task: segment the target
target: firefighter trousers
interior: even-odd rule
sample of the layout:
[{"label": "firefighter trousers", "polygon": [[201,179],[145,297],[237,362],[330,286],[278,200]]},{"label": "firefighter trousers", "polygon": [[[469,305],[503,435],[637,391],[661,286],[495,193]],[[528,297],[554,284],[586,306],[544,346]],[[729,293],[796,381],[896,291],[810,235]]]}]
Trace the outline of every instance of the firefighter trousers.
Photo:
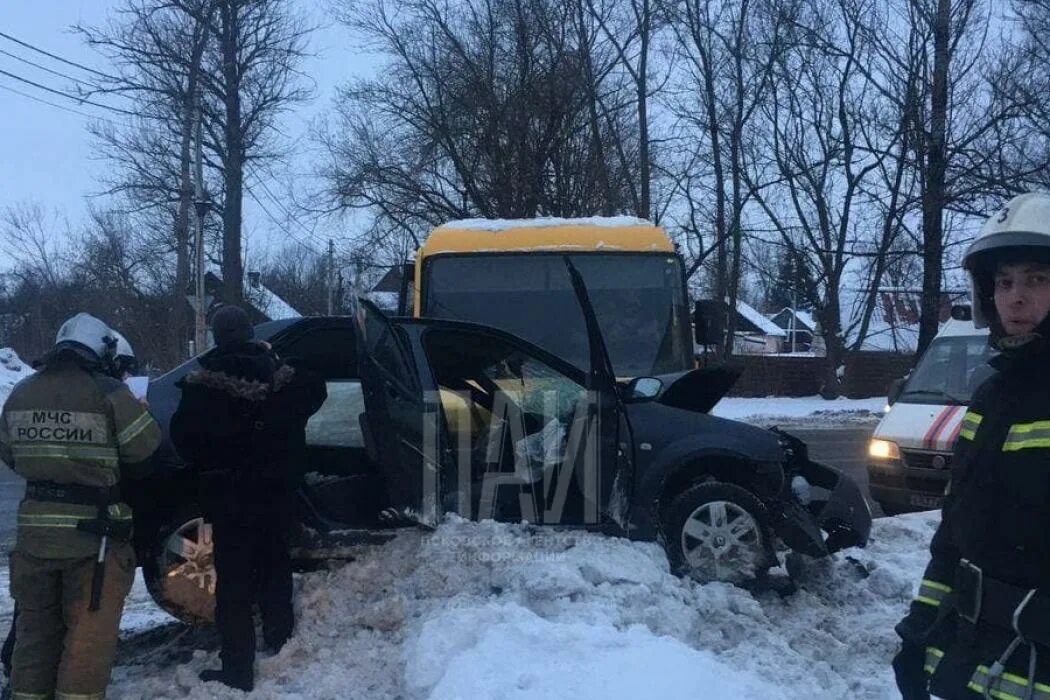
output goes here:
[{"label": "firefighter trousers", "polygon": [[112,542],[107,554],[99,610],[89,611],[95,558],[45,559],[17,551],[11,554],[10,587],[18,609],[15,646],[12,663],[11,687],[13,700],[41,700],[52,697],[58,700],[103,700],[110,677],[124,602],[134,580],[135,568],[134,551],[129,543]]}]

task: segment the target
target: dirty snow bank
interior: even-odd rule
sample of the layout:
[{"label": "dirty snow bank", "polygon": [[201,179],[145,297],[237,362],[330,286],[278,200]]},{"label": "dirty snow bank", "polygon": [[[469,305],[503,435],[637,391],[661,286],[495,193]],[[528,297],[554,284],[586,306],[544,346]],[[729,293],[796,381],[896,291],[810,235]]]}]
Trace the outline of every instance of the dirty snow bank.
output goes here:
[{"label": "dirty snow bank", "polygon": [[757,398],[728,397],[721,399],[711,411],[713,415],[764,426],[775,423],[836,425],[861,423],[874,425],[882,416],[886,402],[884,397],[861,399],[844,399],[826,400],[818,396],[806,397],[779,397]]},{"label": "dirty snow bank", "polygon": [[[298,578],[296,635],[277,656],[260,655],[254,698],[534,699],[723,698],[878,700],[896,697],[889,663],[897,643],[891,626],[904,614],[926,560],[926,546],[936,524],[935,513],[876,520],[868,549],[848,551],[829,561],[811,562],[802,579],[802,590],[784,599],[771,592],[754,594],[725,584],[698,585],[672,576],[659,546],[587,534],[546,532],[525,526],[449,521],[433,533],[406,532],[387,545],[366,550],[358,561]],[[147,655],[148,663],[116,667],[110,698],[241,698],[245,695],[197,680],[198,670],[218,664],[215,651],[197,651],[184,664]]]}]

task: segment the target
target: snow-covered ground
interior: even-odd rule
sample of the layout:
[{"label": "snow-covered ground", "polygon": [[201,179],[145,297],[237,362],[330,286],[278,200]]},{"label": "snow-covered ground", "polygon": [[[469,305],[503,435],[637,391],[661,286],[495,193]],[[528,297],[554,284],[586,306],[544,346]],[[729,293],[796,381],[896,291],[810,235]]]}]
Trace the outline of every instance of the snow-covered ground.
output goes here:
[{"label": "snow-covered ground", "polygon": [[787,397],[749,398],[725,397],[712,410],[713,415],[760,425],[775,423],[810,424],[832,427],[860,423],[874,424],[883,414],[886,403],[885,397],[878,397],[862,399],[844,399],[826,400],[818,396],[797,398]]},{"label": "snow-covered ground", "polygon": [[[410,531],[384,546],[368,549],[358,561],[297,577],[297,635],[276,656],[260,655],[254,698],[490,700],[571,698],[575,700],[780,699],[879,700],[897,697],[889,664],[897,643],[892,627],[906,610],[926,561],[926,546],[938,519],[934,513],[877,520],[868,548],[846,551],[827,561],[811,562],[797,592],[783,598],[775,592],[753,593],[725,584],[702,585],[672,577],[659,546],[587,534],[552,532],[522,526],[449,520],[433,533]],[[199,670],[219,664],[214,648],[165,655],[164,645],[186,646],[173,625],[169,642],[155,642],[159,651],[115,668],[109,698],[237,698],[245,695],[197,680]],[[124,621],[125,644],[138,643],[135,633],[159,622],[140,583],[133,592]]]}]

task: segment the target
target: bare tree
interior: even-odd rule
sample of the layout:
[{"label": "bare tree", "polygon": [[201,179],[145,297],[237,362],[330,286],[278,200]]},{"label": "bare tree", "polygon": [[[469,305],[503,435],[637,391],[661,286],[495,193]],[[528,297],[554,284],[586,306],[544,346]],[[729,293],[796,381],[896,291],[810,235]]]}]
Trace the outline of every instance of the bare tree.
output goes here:
[{"label": "bare tree", "polygon": [[246,163],[271,160],[281,153],[274,135],[277,118],[290,106],[309,97],[309,90],[303,87],[296,67],[304,54],[309,27],[290,8],[289,0],[127,0],[112,22],[101,28],[80,27],[83,37],[113,61],[115,77],[103,89],[135,97],[140,118],[127,129],[96,128],[103,154],[120,165],[120,175],[110,183],[110,193],[125,193],[142,207],[165,212],[174,231],[177,276],[176,295],[183,296],[189,269],[189,221],[192,193],[190,148],[198,100],[201,104],[209,177],[219,185],[208,188],[218,193],[222,213],[221,264],[229,298],[240,299],[243,283],[241,228]]},{"label": "bare tree", "polygon": [[917,187],[918,200],[907,203],[907,208],[917,210],[922,222],[915,242],[923,260],[922,296],[918,351],[922,352],[937,332],[943,284],[943,266],[949,240],[944,213],[980,214],[989,199],[995,200],[1027,178],[1010,156],[1018,152],[1018,143],[1024,139],[1020,119],[1025,110],[1026,97],[1021,91],[1003,89],[1002,74],[1012,59],[1002,38],[992,31],[991,13],[996,5],[981,0],[839,0],[847,20],[856,24],[875,48],[871,60],[862,67],[871,83],[895,108],[906,127],[908,150],[902,154]]},{"label": "bare tree", "polygon": [[103,28],[77,27],[86,42],[110,58],[118,75],[110,77],[102,89],[134,98],[141,113],[125,128],[102,122],[91,126],[103,156],[119,166],[111,174],[107,193],[125,196],[138,211],[149,213],[145,226],[163,230],[171,226],[175,261],[175,279],[172,289],[173,323],[169,324],[172,347],[182,348],[189,335],[189,310],[184,301],[190,278],[190,220],[194,189],[191,173],[191,149],[203,57],[207,42],[207,27],[212,9],[210,0],[189,0],[161,4],[139,0],[130,0],[116,12],[116,18]]},{"label": "bare tree", "polygon": [[[706,210],[713,221],[713,247],[715,258],[714,297],[727,300],[730,309],[735,307],[741,270],[744,208],[749,196],[745,180],[745,140],[748,128],[760,106],[770,98],[776,62],[787,46],[794,9],[792,3],[778,0],[681,0],[670,7],[671,23],[684,64],[681,82],[670,107],[695,135],[697,143],[693,163],[706,169],[705,177],[685,179],[700,184],[699,191],[687,191],[689,213]],[[735,315],[730,312],[726,330],[727,338],[733,338]],[[712,209],[694,204],[693,199],[707,200],[711,194],[714,200]]]},{"label": "bare tree", "polygon": [[[636,174],[622,164],[637,163],[637,151],[621,135],[634,128],[629,106],[597,93],[607,66],[594,50],[593,34],[580,24],[579,6],[544,0],[462,0],[451,3],[421,0],[395,5],[386,0],[342,4],[341,19],[387,60],[377,78],[352,81],[340,91],[335,126],[320,134],[330,156],[323,170],[333,209],[367,208],[376,213],[370,241],[393,236],[417,245],[427,229],[446,220],[474,216],[511,218],[543,215],[570,216],[633,210],[628,186]],[[626,148],[625,158],[612,155]]]}]

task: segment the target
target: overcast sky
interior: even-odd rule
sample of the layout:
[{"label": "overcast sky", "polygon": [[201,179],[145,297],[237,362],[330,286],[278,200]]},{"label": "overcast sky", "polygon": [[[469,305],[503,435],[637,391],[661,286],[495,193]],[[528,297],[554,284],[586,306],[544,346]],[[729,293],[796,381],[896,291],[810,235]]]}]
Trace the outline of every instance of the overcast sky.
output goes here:
[{"label": "overcast sky", "polygon": [[[91,138],[85,127],[94,117],[120,119],[120,115],[88,105],[82,105],[20,81],[4,72],[66,92],[74,82],[31,65],[10,54],[76,78],[91,78],[90,73],[61,62],[0,36],[0,191],[0,209],[24,202],[36,202],[76,223],[83,220],[90,196],[101,189],[99,178],[106,164],[93,158]],[[0,0],[0,32],[67,60],[104,71],[108,66],[69,29],[75,24],[101,25],[112,10],[121,5],[122,0]],[[335,87],[353,75],[368,72],[372,61],[355,50],[349,33],[330,19],[327,0],[295,0],[294,4],[307,14],[309,21],[322,27],[311,36],[311,56],[301,69],[316,81],[316,99],[287,116],[281,129],[292,138],[305,138],[310,122],[330,106]],[[293,236],[320,248],[332,229],[316,230],[312,239],[309,233],[292,225],[283,233],[246,194],[245,231],[248,247],[271,248]],[[293,164],[293,171],[265,184],[275,197],[283,200],[289,182],[300,181],[313,165],[308,157],[300,156]],[[259,187],[255,190],[269,210],[281,220],[280,208],[267,200]],[[103,100],[115,106],[135,107],[119,97]],[[301,141],[297,153],[306,154],[308,143]]]}]

